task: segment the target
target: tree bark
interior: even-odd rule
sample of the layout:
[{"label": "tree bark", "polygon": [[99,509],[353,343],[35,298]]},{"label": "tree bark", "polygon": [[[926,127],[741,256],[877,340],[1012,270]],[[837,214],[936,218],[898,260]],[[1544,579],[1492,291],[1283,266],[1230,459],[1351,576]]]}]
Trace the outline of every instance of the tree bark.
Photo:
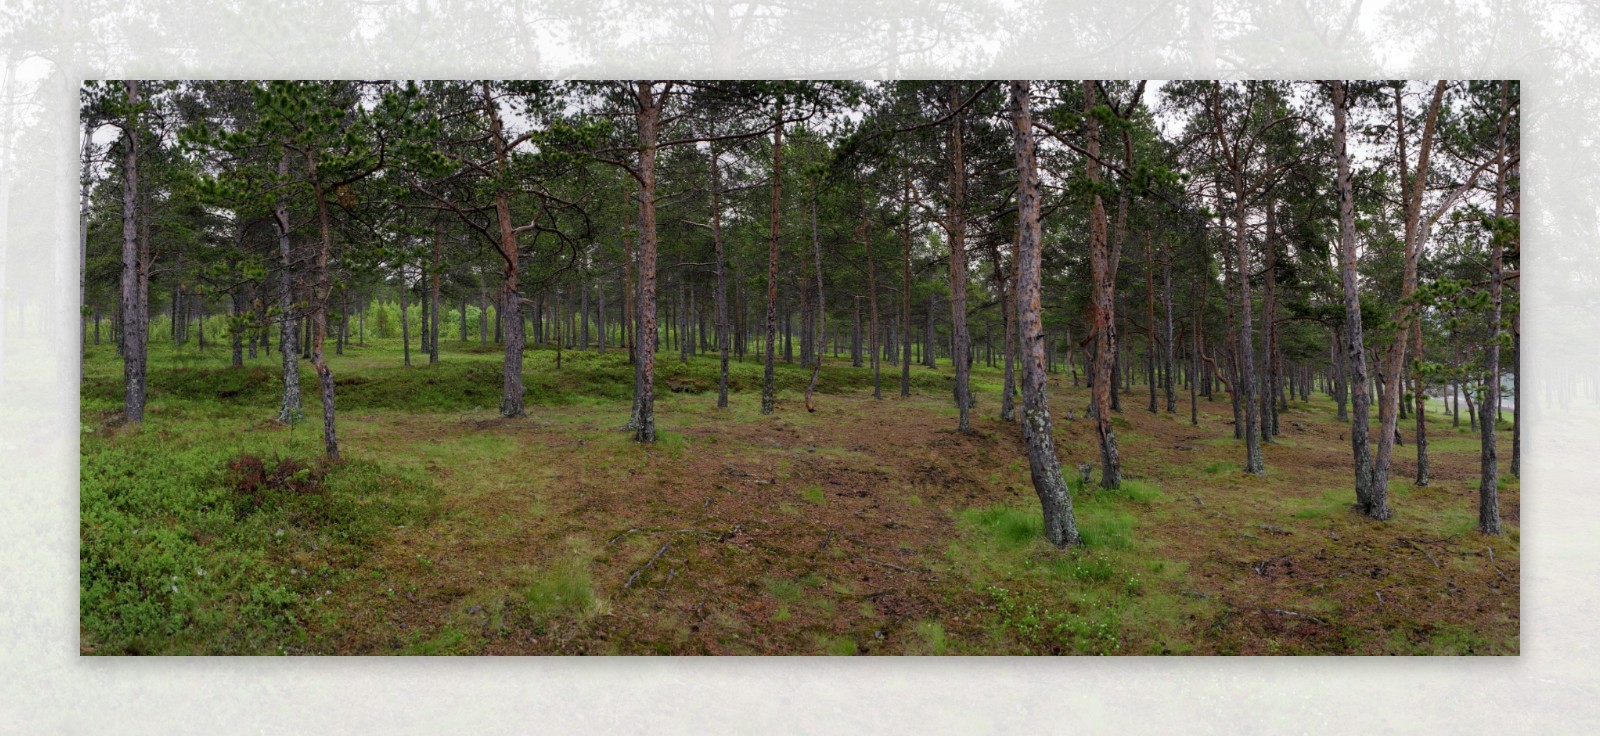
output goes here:
[{"label": "tree bark", "polygon": [[439,363],[440,297],[443,237],[443,229],[441,224],[436,223],[435,227],[429,284],[429,323],[425,328],[429,335],[428,342],[429,364]]},{"label": "tree bark", "polygon": [[140,242],[137,215],[140,203],[138,162],[140,129],[138,120],[140,100],[138,81],[128,79],[125,83],[128,111],[124,131],[124,181],[122,223],[123,227],[121,287],[121,342],[123,350],[125,396],[123,417],[124,423],[136,425],[142,423],[146,403],[148,316],[147,302],[144,297],[149,271],[148,244]]},{"label": "tree bark", "polygon": [[1405,215],[1403,249],[1404,264],[1399,303],[1396,338],[1385,354],[1380,372],[1381,382],[1379,415],[1380,423],[1372,481],[1374,497],[1386,498],[1402,393],[1407,342],[1405,338],[1416,315],[1414,307],[1410,302],[1417,285],[1417,264],[1427,228],[1421,223],[1423,195],[1425,191],[1436,122],[1447,82],[1441,80],[1436,84],[1419,145],[1418,159],[1414,174],[1409,176],[1404,124],[1405,114],[1400,86],[1395,93],[1398,158]]},{"label": "tree bark", "polygon": [[775,115],[771,201],[771,211],[767,289],[766,338],[765,358],[760,414],[771,415],[775,407],[775,370],[777,325],[777,290],[780,213],[782,147],[782,104],[780,100]]},{"label": "tree bark", "polygon": [[719,154],[714,143],[710,150],[711,167],[712,227],[716,265],[716,292],[715,299],[716,321],[716,336],[719,355],[719,370],[717,406],[722,409],[728,407],[729,331],[726,292],[726,282],[724,246],[721,225],[721,198],[719,160]]},{"label": "tree bark", "polygon": [[1053,440],[1053,432],[1046,387],[1044,341],[1040,296],[1041,240],[1039,184],[1035,158],[1029,81],[1011,81],[1009,85],[1013,143],[1019,179],[1018,191],[1017,310],[1022,351],[1023,437],[1028,452],[1031,477],[1043,511],[1046,538],[1059,548],[1080,544],[1069,488],[1062,475]]},{"label": "tree bark", "polygon": [[1090,196],[1090,218],[1091,323],[1095,339],[1091,380],[1093,419],[1101,453],[1102,469],[1101,487],[1110,489],[1120,487],[1120,460],[1115,436],[1111,423],[1111,396],[1116,346],[1111,257],[1107,240],[1106,212],[1099,190],[1102,184],[1099,160],[1100,156],[1100,127],[1093,115],[1096,81],[1085,80],[1081,82],[1086,118],[1086,170],[1093,192]]},{"label": "tree bark", "polygon": [[[278,231],[278,248],[280,261],[279,322],[279,348],[282,364],[284,390],[277,421],[286,424],[296,423],[304,417],[299,374],[297,339],[298,329],[293,296],[295,279],[291,246],[290,225],[286,202],[280,195],[274,203],[274,218]],[[280,177],[287,177],[289,170],[289,160],[287,150],[279,160],[277,171]]]},{"label": "tree bark", "polygon": [[1375,493],[1371,453],[1368,439],[1369,403],[1366,353],[1362,331],[1355,248],[1354,196],[1347,142],[1347,106],[1345,81],[1333,80],[1334,125],[1340,217],[1340,271],[1346,317],[1344,341],[1345,358],[1348,362],[1348,384],[1351,390],[1351,437],[1357,502],[1356,509],[1375,519],[1386,520],[1390,515],[1386,496]]},{"label": "tree bark", "polygon": [[970,350],[966,311],[966,297],[967,275],[965,238],[966,224],[966,187],[967,173],[963,146],[964,128],[960,107],[961,99],[959,86],[952,84],[949,90],[948,106],[951,116],[949,139],[950,161],[947,222],[946,229],[950,247],[950,274],[952,329],[952,359],[955,374],[954,397],[958,410],[958,432],[968,433],[972,431],[970,420]]},{"label": "tree bark", "polygon": [[656,92],[654,82],[642,81],[636,83],[639,108],[637,119],[640,154],[639,280],[640,302],[638,419],[634,437],[638,442],[653,443],[656,438],[654,410],[654,372],[658,335],[656,292],[657,248],[655,187],[656,183],[657,127],[667,91]]},{"label": "tree bark", "polygon": [[1482,408],[1479,412],[1481,439],[1479,499],[1479,531],[1488,536],[1502,533],[1498,502],[1498,452],[1496,431],[1500,392],[1500,348],[1502,308],[1502,278],[1504,245],[1514,231],[1509,226],[1505,216],[1508,181],[1508,131],[1510,114],[1509,81],[1500,81],[1500,118],[1497,136],[1495,200],[1495,220],[1491,238],[1489,338],[1487,342],[1485,375],[1486,381]]},{"label": "tree bark", "polygon": [[812,372],[805,393],[805,405],[808,412],[814,412],[816,408],[813,399],[814,392],[820,373],[823,355],[823,344],[826,333],[826,320],[822,263],[818,233],[817,214],[817,192],[813,188],[811,207],[811,229],[816,278],[816,298],[814,308],[817,314],[818,322],[813,341]]},{"label": "tree bark", "polygon": [[902,211],[904,218],[902,225],[903,265],[902,310],[899,327],[902,345],[901,376],[901,397],[909,397],[910,369],[912,359],[910,298],[911,294],[911,226],[910,203],[910,182],[908,178],[904,185],[905,194],[902,203]]}]

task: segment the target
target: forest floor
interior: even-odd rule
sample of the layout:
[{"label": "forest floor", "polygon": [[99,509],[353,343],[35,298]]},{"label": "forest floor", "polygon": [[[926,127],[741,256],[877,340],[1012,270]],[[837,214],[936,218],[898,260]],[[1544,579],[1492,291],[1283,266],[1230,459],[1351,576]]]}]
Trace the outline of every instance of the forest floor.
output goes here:
[{"label": "forest floor", "polygon": [[[1353,512],[1348,436],[1327,396],[1291,402],[1260,478],[1243,473],[1227,395],[1200,401],[1200,425],[1190,426],[1187,391],[1180,394],[1176,414],[1147,412],[1148,388],[1135,385],[1113,420],[1127,480],[1117,492],[1077,486],[1075,467],[1098,457],[1084,409],[1088,394],[1067,373],[1050,379],[1057,443],[1086,545],[1066,552],[1047,545],[1016,425],[998,420],[999,370],[978,367],[973,435],[956,433],[950,367],[913,369],[912,397],[899,397],[899,367],[884,365],[884,400],[873,400],[868,371],[828,357],[815,413],[806,413],[799,391],[810,371],[780,364],[777,413],[759,416],[759,363],[734,363],[730,409],[715,408],[715,359],[660,355],[656,446],[639,447],[620,429],[630,410],[631,368],[620,351],[590,353],[529,350],[527,418],[499,419],[499,352],[446,341],[442,364],[403,368],[397,340],[334,356],[343,464],[324,466],[314,375],[304,366],[308,421],[279,426],[276,352],[230,369],[226,348],[153,350],[147,422],[137,431],[117,426],[122,367],[111,345],[89,346],[82,395],[80,651],[101,654],[1517,654],[1519,650],[1519,483],[1503,477],[1500,499],[1506,534],[1488,538],[1476,532],[1477,436],[1429,407],[1432,484],[1414,488],[1413,423],[1406,422],[1390,485],[1393,520],[1379,524]],[[1502,474],[1510,453],[1509,425],[1501,424]]]}]

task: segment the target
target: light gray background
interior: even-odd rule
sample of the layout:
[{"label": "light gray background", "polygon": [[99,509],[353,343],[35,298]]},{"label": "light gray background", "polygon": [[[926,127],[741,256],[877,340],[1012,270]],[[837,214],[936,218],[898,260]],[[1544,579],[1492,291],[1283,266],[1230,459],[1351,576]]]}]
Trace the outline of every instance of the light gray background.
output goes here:
[{"label": "light gray background", "polygon": [[[650,724],[652,731],[834,733],[848,731],[1288,733],[1311,732],[1599,732],[1595,656],[1597,584],[1595,458],[1600,455],[1600,404],[1581,396],[1597,352],[1597,218],[1600,8],[1580,0],[1429,2],[1422,0],[1284,0],[1262,6],[1226,0],[1011,0],[991,8],[932,0],[590,1],[366,0],[358,3],[149,0],[6,0],[0,7],[0,575],[0,733],[383,733],[605,731]],[[1496,659],[946,659],[102,659],[77,657],[77,518],[76,201],[77,89],[84,78],[666,77],[1286,77],[1523,78],[1526,451],[1522,507],[1523,655]]]}]

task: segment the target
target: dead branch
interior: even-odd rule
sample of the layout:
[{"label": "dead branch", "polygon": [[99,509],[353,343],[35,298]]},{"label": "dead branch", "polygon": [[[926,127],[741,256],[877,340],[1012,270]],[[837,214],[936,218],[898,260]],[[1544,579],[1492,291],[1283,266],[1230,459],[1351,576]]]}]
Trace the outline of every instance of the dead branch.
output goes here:
[{"label": "dead branch", "polygon": [[643,572],[656,562],[670,546],[671,541],[663,544],[651,558],[628,577],[624,585],[625,589],[630,588]]}]

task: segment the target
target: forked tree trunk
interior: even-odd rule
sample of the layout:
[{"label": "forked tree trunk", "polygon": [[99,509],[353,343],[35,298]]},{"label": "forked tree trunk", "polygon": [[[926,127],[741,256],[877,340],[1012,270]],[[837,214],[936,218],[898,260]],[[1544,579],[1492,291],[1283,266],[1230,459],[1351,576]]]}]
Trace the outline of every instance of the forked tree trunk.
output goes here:
[{"label": "forked tree trunk", "polygon": [[1385,353],[1380,375],[1382,381],[1379,412],[1380,426],[1373,471],[1373,495],[1378,498],[1386,498],[1405,376],[1406,336],[1411,320],[1417,319],[1415,307],[1410,302],[1417,285],[1417,261],[1426,238],[1427,226],[1421,222],[1423,194],[1426,185],[1435,127],[1446,85],[1444,80],[1437,82],[1422,133],[1414,176],[1409,174],[1405,132],[1405,114],[1400,90],[1396,88],[1395,97],[1399,171],[1404,199],[1403,271],[1399,301],[1397,338]]}]

